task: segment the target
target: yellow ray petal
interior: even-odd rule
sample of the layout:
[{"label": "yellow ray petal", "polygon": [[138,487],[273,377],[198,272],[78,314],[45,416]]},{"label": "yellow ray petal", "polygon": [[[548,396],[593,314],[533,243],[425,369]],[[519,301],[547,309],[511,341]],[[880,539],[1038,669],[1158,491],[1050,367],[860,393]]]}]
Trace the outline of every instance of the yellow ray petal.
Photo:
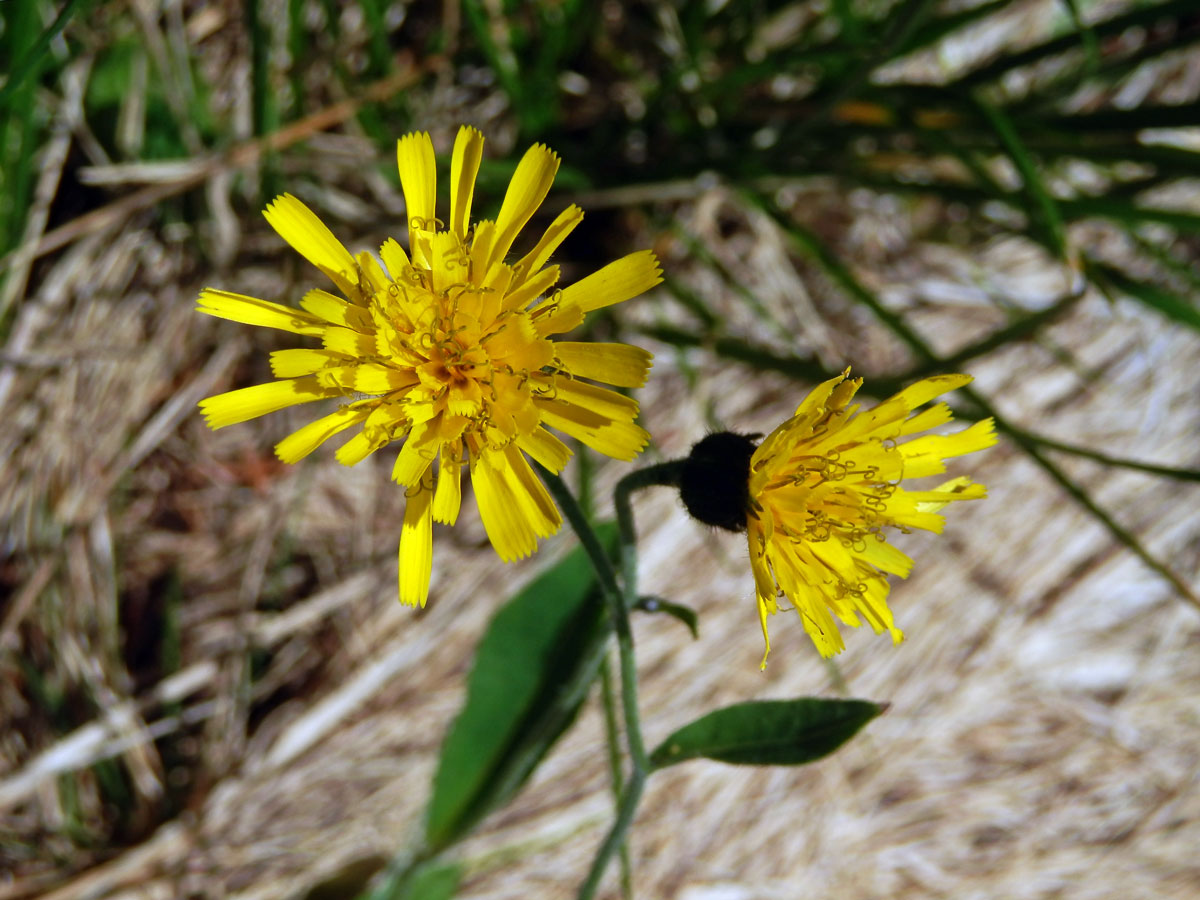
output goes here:
[{"label": "yellow ray petal", "polygon": [[246,421],[291,406],[336,395],[336,391],[330,391],[321,387],[314,376],[306,376],[298,378],[287,379],[235,390],[201,400],[199,405],[210,428],[216,429]]},{"label": "yellow ray petal", "polygon": [[343,406],[333,413],[309,423],[291,434],[275,445],[275,452],[280,460],[289,464],[297,462],[308,455],[331,437],[352,426],[365,420],[370,412],[369,408]]},{"label": "yellow ray petal", "polygon": [[252,297],[206,287],[201,293],[198,299],[197,311],[216,317],[251,325],[273,328],[303,335],[322,336],[327,324],[310,313]]},{"label": "yellow ray petal", "polygon": [[922,432],[947,423],[953,420],[953,415],[948,405],[943,401],[921,412],[906,419],[896,431],[895,436],[905,436]]},{"label": "yellow ray petal", "polygon": [[365,302],[370,296],[386,287],[388,279],[380,264],[373,255],[366,251],[362,251],[355,256],[358,267],[358,272],[362,279],[361,284],[363,289],[358,298]]},{"label": "yellow ray petal", "polygon": [[562,471],[572,454],[571,448],[540,425],[533,430],[518,437],[517,445],[545,468],[556,474]]},{"label": "yellow ray petal", "polygon": [[424,485],[408,491],[399,547],[399,599],[404,605],[425,607],[428,596],[432,566],[432,523],[431,506],[432,490]]},{"label": "yellow ray petal", "polygon": [[389,238],[380,246],[380,256],[392,281],[402,281],[406,279],[406,274],[411,265],[408,257],[401,245],[393,238]]},{"label": "yellow ray petal", "polygon": [[645,430],[631,422],[620,422],[608,424],[604,417],[585,409],[565,403],[537,398],[535,402],[545,423],[580,441],[591,448],[612,458],[625,461],[632,460],[648,443],[649,435]]},{"label": "yellow ray petal", "polygon": [[905,388],[884,402],[881,406],[885,405],[893,399],[898,400],[910,410],[915,409],[937,396],[960,388],[973,381],[973,377],[965,374],[944,374],[923,379]]},{"label": "yellow ray petal", "polygon": [[[827,402],[832,394],[834,389],[846,379],[850,371],[848,367],[844,372],[820,384],[810,392],[797,408],[794,417],[810,416],[818,413],[825,408]],[[861,383],[861,379],[854,380]]]},{"label": "yellow ray petal", "polygon": [[641,294],[661,282],[661,269],[653,252],[645,250],[635,252],[611,263],[581,280],[563,289],[561,302],[577,302],[585,313],[597,309],[619,303]]},{"label": "yellow ray petal", "polygon": [[652,354],[640,348],[622,343],[584,342],[555,342],[553,346],[556,358],[571,375],[603,382],[617,386],[635,388],[644,385],[652,360]]},{"label": "yellow ray petal", "polygon": [[307,292],[300,302],[301,307],[328,323],[352,329],[361,333],[368,333],[374,331],[374,323],[368,311],[320,289],[315,289]]},{"label": "yellow ray petal", "polygon": [[500,297],[506,294],[510,286],[513,275],[512,268],[506,264],[498,262],[490,266],[484,277],[482,284],[491,294]]},{"label": "yellow ray petal", "polygon": [[452,382],[447,393],[447,408],[450,413],[456,416],[470,417],[480,412],[482,408],[483,392],[479,384],[473,379],[468,378],[460,382]]},{"label": "yellow ray petal", "polygon": [[455,523],[461,507],[461,447],[458,441],[443,445],[440,453],[438,477],[433,506],[434,521],[451,525]]},{"label": "yellow ray petal", "polygon": [[312,374],[328,366],[345,364],[348,360],[345,356],[325,350],[296,348],[273,351],[269,354],[272,373],[276,378],[289,378]]},{"label": "yellow ray petal", "polygon": [[432,283],[433,291],[438,294],[446,292],[451,286],[468,283],[470,261],[458,237],[449,231],[444,231],[433,235],[430,240],[430,261],[432,272]]},{"label": "yellow ray petal", "polygon": [[559,376],[550,381],[550,376],[536,375],[530,380],[534,382],[553,383],[553,390],[550,396],[556,396],[558,400],[592,411],[612,421],[632,421],[638,414],[638,404],[636,400],[609,389]]},{"label": "yellow ray petal", "polygon": [[324,369],[316,372],[313,376],[321,386],[345,394],[359,393],[368,394],[386,394],[412,387],[418,380],[416,374],[410,369],[401,369],[375,362],[358,362],[353,364]]},{"label": "yellow ray petal", "polygon": [[484,458],[471,457],[471,476],[481,520],[491,543],[502,560],[509,562],[528,556],[536,550],[536,538],[528,521],[516,512],[516,501],[502,475],[493,465],[504,465],[503,459],[492,463],[493,454],[485,452]]},{"label": "yellow ray petal", "polygon": [[436,160],[430,136],[422,131],[403,136],[397,143],[397,156],[399,175],[406,205],[410,240],[409,251],[413,260],[420,264],[425,262],[422,243],[436,228]]},{"label": "yellow ray petal", "polygon": [[527,150],[515,170],[496,220],[496,235],[489,254],[488,265],[502,261],[517,235],[545,198],[552,184],[559,165],[559,157],[544,145],[538,143]]},{"label": "yellow ray petal", "polygon": [[506,464],[502,471],[517,505],[516,510],[529,524],[538,537],[548,537],[558,531],[562,523],[561,517],[545,486],[532,470],[520,449],[513,443],[502,450]]},{"label": "yellow ray petal", "polygon": [[457,134],[452,155],[450,192],[451,212],[448,229],[462,241],[466,239],[475,181],[481,161],[484,138],[479,131],[469,126],[463,125]]},{"label": "yellow ray petal", "polygon": [[489,273],[489,262],[491,255],[491,250],[496,234],[495,223],[489,220],[479,220],[474,230],[471,246],[471,261],[473,281],[477,284],[482,284],[484,279]]},{"label": "yellow ray petal", "polygon": [[276,197],[264,210],[265,217],[274,230],[302,256],[325,273],[348,298],[358,296],[356,262],[354,258],[314,212],[291,194]]},{"label": "yellow ray petal", "polygon": [[505,296],[501,307],[504,311],[520,309],[528,305],[553,287],[559,277],[560,271],[558,266],[551,266],[519,285],[510,289]]},{"label": "yellow ray petal", "polygon": [[508,318],[504,325],[486,339],[486,347],[493,362],[511,367],[515,371],[536,372],[553,360],[553,345],[549,340],[539,337],[528,315],[516,315]]},{"label": "yellow ray petal", "polygon": [[945,468],[942,460],[989,448],[997,442],[993,419],[989,418],[975,423],[966,429],[951,435],[925,435],[898,445],[905,459],[905,478],[918,478],[943,472]]},{"label": "yellow ray petal", "polygon": [[961,476],[943,483],[933,490],[922,492],[907,492],[916,503],[916,507],[919,512],[938,512],[952,501],[984,499],[987,495],[986,486],[972,482],[968,476]]},{"label": "yellow ray petal", "polygon": [[361,359],[378,355],[376,336],[371,334],[362,334],[346,327],[327,325],[322,336],[322,343],[326,350],[343,355]]},{"label": "yellow ray petal", "polygon": [[335,457],[339,463],[345,466],[354,466],[390,442],[386,434],[378,433],[370,433],[365,430],[352,435],[335,453]]},{"label": "yellow ray petal", "polygon": [[765,670],[770,650],[770,646],[767,622],[768,609],[766,599],[760,593],[756,598],[761,628],[764,640],[765,648],[763,656],[760,665],[760,670]]},{"label": "yellow ray petal", "polygon": [[396,458],[391,477],[397,482],[411,487],[417,485],[425,474],[438,454],[440,446],[435,427],[427,421],[414,426]]},{"label": "yellow ray petal", "polygon": [[888,542],[868,537],[864,542],[863,548],[855,551],[856,556],[882,571],[905,578],[910,574],[913,563],[912,558]]},{"label": "yellow ray petal", "polygon": [[[880,437],[891,436],[903,427],[903,421],[910,412],[935,397],[969,383],[973,379],[967,375],[940,375],[921,380],[907,387],[870,410],[860,413],[840,430],[831,434],[831,440],[837,443],[855,441],[869,435]],[[828,445],[828,441],[821,446]]]},{"label": "yellow ray petal", "polygon": [[517,273],[517,283],[519,284],[537,274],[560,244],[583,219],[583,211],[573,203],[557,217],[546,230],[535,246],[512,267]]},{"label": "yellow ray petal", "polygon": [[558,298],[542,304],[535,308],[531,313],[537,333],[544,337],[554,334],[566,333],[577,327],[583,323],[585,315],[578,302],[563,303],[560,293]]}]

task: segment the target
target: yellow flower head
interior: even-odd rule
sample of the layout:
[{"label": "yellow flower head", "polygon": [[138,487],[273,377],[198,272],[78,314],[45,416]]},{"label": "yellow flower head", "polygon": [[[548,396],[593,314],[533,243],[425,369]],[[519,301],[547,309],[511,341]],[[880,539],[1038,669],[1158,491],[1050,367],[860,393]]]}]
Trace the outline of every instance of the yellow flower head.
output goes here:
[{"label": "yellow flower head", "polygon": [[274,381],[210,397],[200,403],[210,427],[219,428],[312,400],[343,397],[343,405],[285,438],[274,448],[281,461],[295,463],[338,432],[360,426],[335,454],[341,463],[351,466],[393,441],[404,441],[391,474],[408,490],[400,544],[400,600],[411,605],[426,603],[432,566],[432,521],[454,524],[460,508],[460,469],[467,463],[484,527],[499,555],[507,562],[528,555],[562,524],[558,511],[526,457],[558,473],[571,453],[548,425],[609,456],[629,461],[645,446],[649,435],[635,423],[637,402],[589,381],[631,388],[643,385],[652,355],[628,344],[551,341],[550,336],[576,328],[590,311],[632,298],[661,281],[658,262],[650,251],[635,252],[560,290],[559,267],[546,262],[584,215],[576,205],[566,208],[521,259],[504,262],[515,239],[548,194],[560,160],[544,145],[533,146],[518,164],[495,221],[469,223],[474,183],[482,156],[483,135],[465,125],[458,133],[451,162],[448,220],[436,216],[436,157],[428,134],[412,133],[398,141],[398,167],[408,215],[408,253],[392,238],[380,247],[380,262],[367,251],[353,256],[306,206],[290,194],[276,198],[264,212],[269,223],[294,249],[331,279],[342,296],[314,288],[301,299],[299,309],[211,288],[200,293],[199,312],[319,339],[321,346],[272,352]]},{"label": "yellow flower head", "polygon": [[781,592],[793,605],[823,658],[845,649],[835,619],[856,628],[862,616],[878,634],[888,630],[896,644],[903,639],[887,605],[888,573],[907,578],[913,560],[885,540],[882,528],[919,529],[940,533],[945,520],[937,511],[952,501],[984,498],[985,488],[965,477],[954,478],[928,490],[906,490],[901,481],[944,473],[944,460],[989,447],[995,443],[994,423],[989,418],[951,435],[914,435],[953,420],[944,401],[914,415],[912,411],[931,399],[969,383],[970,375],[942,375],[915,383],[866,412],[851,402],[862,379],[847,379],[849,370],[815,388],[790,418],[771,433],[753,453],[750,462],[747,523],[750,557],[756,584],[757,603],[768,654],[767,615],[778,611],[777,598]]}]

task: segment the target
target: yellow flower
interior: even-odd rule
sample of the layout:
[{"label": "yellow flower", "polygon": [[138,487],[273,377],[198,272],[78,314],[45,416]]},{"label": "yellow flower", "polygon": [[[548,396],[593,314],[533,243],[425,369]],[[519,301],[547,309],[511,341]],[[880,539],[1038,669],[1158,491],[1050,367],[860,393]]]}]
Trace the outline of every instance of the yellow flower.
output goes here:
[{"label": "yellow flower", "polygon": [[560,160],[544,145],[533,146],[518,164],[495,221],[469,222],[474,184],[482,156],[483,136],[466,125],[458,133],[451,160],[449,214],[445,222],[436,216],[436,157],[428,134],[411,133],[398,141],[398,167],[408,215],[408,253],[392,238],[380,247],[380,262],[367,251],[352,256],[312,211],[290,194],[276,198],[264,211],[268,222],[293,248],[330,278],[343,297],[314,288],[301,299],[299,309],[211,288],[200,293],[199,312],[319,339],[321,347],[279,350],[270,354],[275,381],[206,398],[200,405],[211,428],[221,428],[304,402],[342,397],[343,405],[283,439],[275,448],[281,461],[295,463],[342,430],[360,427],[335,453],[341,463],[352,466],[393,441],[403,441],[391,475],[408,490],[400,543],[399,599],[409,605],[425,604],[432,572],[432,521],[454,524],[460,509],[462,465],[468,465],[482,521],[492,545],[506,562],[528,555],[561,525],[560,513],[526,458],[559,473],[572,453],[547,425],[606,455],[629,461],[645,446],[649,435],[634,422],[639,408],[634,400],[589,381],[630,388],[643,385],[652,356],[642,349],[619,343],[576,343],[549,339],[578,326],[589,312],[639,295],[661,281],[658,263],[651,251],[635,252],[560,290],[558,266],[546,263],[584,214],[573,204],[560,214],[527,253],[511,264],[504,261],[520,231],[547,196]]},{"label": "yellow flower", "polygon": [[813,390],[792,416],[764,440],[750,458],[747,525],[750,555],[764,640],[768,654],[767,615],[777,612],[780,592],[791,602],[823,658],[845,649],[835,619],[856,628],[862,616],[878,634],[886,630],[898,644],[903,638],[887,605],[888,573],[907,578],[913,560],[884,539],[883,527],[941,532],[945,520],[937,511],[952,501],[979,499],[987,495],[984,486],[959,476],[928,490],[906,490],[900,482],[945,472],[944,460],[987,448],[995,443],[994,423],[988,418],[954,434],[912,436],[952,420],[948,406],[942,402],[914,415],[913,410],[937,396],[968,384],[970,375],[942,375],[918,381],[867,412],[851,402],[862,379],[847,380],[848,371]]}]

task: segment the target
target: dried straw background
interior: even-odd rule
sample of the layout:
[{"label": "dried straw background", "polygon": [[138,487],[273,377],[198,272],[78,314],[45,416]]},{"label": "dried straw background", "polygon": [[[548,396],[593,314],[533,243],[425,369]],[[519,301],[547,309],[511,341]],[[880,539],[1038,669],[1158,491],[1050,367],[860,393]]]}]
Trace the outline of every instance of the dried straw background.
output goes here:
[{"label": "dried straw background", "polygon": [[[226,254],[227,270],[203,271],[191,241],[140,212],[81,236],[35,267],[0,361],[0,509],[9,597],[0,616],[0,834],[11,875],[0,879],[0,898],[283,898],[345,895],[413,832],[425,799],[440,738],[459,705],[473,647],[497,604],[571,543],[567,534],[548,542],[533,563],[504,567],[489,550],[475,515],[436,537],[433,601],[422,614],[398,607],[393,594],[401,499],[381,459],[345,471],[325,451],[295,469],[276,464],[269,446],[308,415],[302,412],[209,433],[193,406],[204,394],[263,377],[276,336],[203,319],[190,310],[204,284],[276,298],[316,282],[256,217],[219,221],[207,239]],[[630,848],[639,896],[702,900],[798,897],[1192,897],[1200,895],[1199,841],[1200,616],[1010,445],[959,464],[990,486],[991,498],[953,511],[945,538],[908,540],[919,564],[893,594],[904,645],[856,632],[837,665],[847,693],[894,704],[842,753],[806,769],[752,770],[693,762],[653,778]],[[981,390],[1018,424],[1118,455],[1195,468],[1199,463],[1196,337],[1144,311],[1090,295],[1034,342],[1007,347],[970,365]],[[843,690],[788,615],[775,618],[771,667],[758,672],[760,645],[742,544],[694,526],[662,491],[639,501],[645,588],[699,609],[701,639],[664,617],[636,620],[645,727],[651,743],[717,703]],[[920,243],[918,219],[877,198],[813,193],[792,199],[940,350],[952,350],[1005,321],[991,297],[1038,309],[1067,289],[1057,271],[1021,242],[988,245],[960,255]],[[471,870],[461,895],[474,898],[566,897],[582,875],[611,815],[599,712],[591,706],[525,791],[462,849]],[[901,370],[906,358],[887,333],[789,257],[779,234],[717,189],[699,191],[673,213],[789,325],[793,346],[868,375]],[[660,454],[679,455],[713,423],[750,431],[771,428],[802,395],[798,385],[661,346],[652,380],[640,396]],[[1089,493],[1194,588],[1200,557],[1198,488],[1062,457]],[[30,669],[51,673],[77,695],[68,705],[97,707],[91,721],[57,740],[19,686]],[[383,236],[352,230],[366,203],[403,219],[396,193],[380,183],[361,199],[332,190],[312,200],[359,249]],[[670,272],[693,283],[736,330],[766,341],[734,299],[701,278],[672,239],[641,233],[634,242],[655,241]],[[130,807],[122,829],[108,828],[91,764],[115,758],[129,775]],[[167,626],[179,629],[180,667],[169,678],[138,680],[164,663],[136,657]],[[63,779],[73,784],[76,818],[111,840],[87,850],[64,836]],[[314,139],[341,173],[373,150],[350,136]],[[668,309],[652,296],[629,310],[629,322],[658,320]],[[219,200],[229,181],[219,172],[203,184]],[[1078,230],[1075,240],[1112,241],[1112,235]],[[184,801],[164,825],[168,797]],[[173,596],[179,621],[161,620]],[[602,486],[623,470],[603,467]]]}]

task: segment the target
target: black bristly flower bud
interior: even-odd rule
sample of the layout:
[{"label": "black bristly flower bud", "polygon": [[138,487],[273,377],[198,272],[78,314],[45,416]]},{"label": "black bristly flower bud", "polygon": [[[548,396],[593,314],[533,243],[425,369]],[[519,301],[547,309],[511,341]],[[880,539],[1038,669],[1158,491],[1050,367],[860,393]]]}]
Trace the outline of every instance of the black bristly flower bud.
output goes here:
[{"label": "black bristly flower bud", "polygon": [[748,485],[751,459],[756,448],[757,435],[751,436],[728,432],[717,432],[707,436],[694,445],[684,463],[679,482],[681,499],[690,515],[702,522],[734,532],[744,531],[750,501]]}]

